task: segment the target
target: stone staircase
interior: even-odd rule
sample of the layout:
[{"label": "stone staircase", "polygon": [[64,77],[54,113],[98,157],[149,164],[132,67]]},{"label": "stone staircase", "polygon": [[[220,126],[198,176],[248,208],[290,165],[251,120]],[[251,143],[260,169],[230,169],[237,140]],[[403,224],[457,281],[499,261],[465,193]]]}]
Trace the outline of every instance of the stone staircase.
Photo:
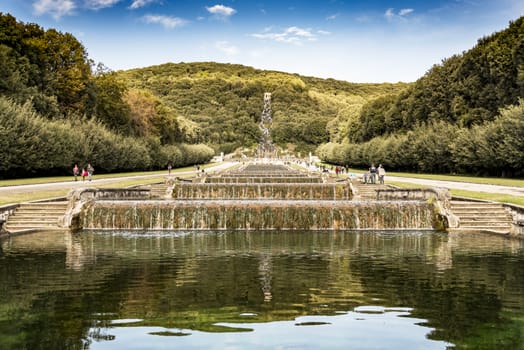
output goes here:
[{"label": "stone staircase", "polygon": [[13,233],[21,231],[48,230],[57,230],[64,229],[58,226],[58,221],[65,213],[68,203],[67,201],[49,201],[47,202],[35,202],[21,203],[9,217],[4,225],[4,229],[9,232]]},{"label": "stone staircase", "polygon": [[357,192],[354,198],[356,199],[371,200],[376,200],[377,198],[377,193],[376,191],[380,189],[386,189],[391,188],[386,185],[374,184],[366,184],[362,183],[359,181],[352,181],[353,189],[354,187],[357,191]]},{"label": "stone staircase", "polygon": [[166,194],[166,192],[169,186],[165,183],[159,183],[157,184],[153,184],[150,186],[151,192],[151,197],[157,199],[164,198]]},{"label": "stone staircase", "polygon": [[459,219],[460,224],[458,228],[449,229],[449,231],[460,232],[478,232],[480,231],[507,234],[511,231],[512,218],[511,214],[500,203],[482,202],[476,202],[453,200],[451,202],[451,210]]}]

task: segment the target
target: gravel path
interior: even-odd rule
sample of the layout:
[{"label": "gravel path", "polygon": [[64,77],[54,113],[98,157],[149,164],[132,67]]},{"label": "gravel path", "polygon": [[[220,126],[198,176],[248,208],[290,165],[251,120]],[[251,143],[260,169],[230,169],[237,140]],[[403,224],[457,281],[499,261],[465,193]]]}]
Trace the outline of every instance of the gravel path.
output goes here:
[{"label": "gravel path", "polygon": [[[392,176],[386,176],[386,181],[405,182],[409,183],[435,187],[442,187],[450,189],[459,189],[478,192],[496,193],[524,197],[524,187],[515,187],[494,185],[467,183],[463,182],[443,181],[423,179]],[[148,175],[128,176],[116,178],[98,179],[96,177],[90,182],[74,181],[25,185],[0,187],[0,197],[4,194],[26,193],[36,191],[48,191],[68,189],[84,187],[95,187],[101,184],[107,184],[116,183],[125,179],[132,179],[158,177],[160,175],[156,174],[154,175]],[[206,168],[207,173],[224,170],[238,163],[230,162],[225,162],[215,166]],[[173,173],[173,176],[190,175],[196,173],[193,171],[179,172]]]},{"label": "gravel path", "polygon": [[[25,185],[7,186],[0,186],[0,198],[2,195],[9,194],[26,193],[38,191],[51,191],[78,188],[96,187],[102,184],[106,185],[113,183],[117,183],[123,180],[145,178],[152,178],[164,176],[168,176],[167,171],[165,175],[160,174],[144,175],[128,176],[109,178],[98,178],[94,175],[92,181],[82,181],[80,176],[78,181],[55,182]],[[224,170],[238,163],[225,162],[218,165],[206,168],[205,170],[207,173]],[[195,175],[195,170],[180,172],[173,172],[171,176]]]}]

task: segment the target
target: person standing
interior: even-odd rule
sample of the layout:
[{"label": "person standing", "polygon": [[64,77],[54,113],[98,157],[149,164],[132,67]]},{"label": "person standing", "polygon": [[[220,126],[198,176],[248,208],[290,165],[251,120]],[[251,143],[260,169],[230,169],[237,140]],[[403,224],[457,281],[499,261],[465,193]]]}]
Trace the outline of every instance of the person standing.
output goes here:
[{"label": "person standing", "polygon": [[77,178],[79,174],[79,168],[77,164],[75,164],[73,168],[73,172],[75,181],[77,181]]},{"label": "person standing", "polygon": [[377,170],[378,171],[379,183],[383,185],[384,184],[384,180],[386,173],[385,169],[383,168],[382,164],[379,164],[379,166]]},{"label": "person standing", "polygon": [[92,179],[92,175],[93,177],[94,169],[93,167],[89,162],[86,168],[88,177],[88,181],[91,181]]},{"label": "person standing", "polygon": [[84,182],[86,177],[88,176],[88,173],[85,167],[84,169],[83,167],[82,172],[82,181]]},{"label": "person standing", "polygon": [[370,177],[370,179],[372,184],[376,184],[376,176],[377,170],[373,163],[369,169]]}]

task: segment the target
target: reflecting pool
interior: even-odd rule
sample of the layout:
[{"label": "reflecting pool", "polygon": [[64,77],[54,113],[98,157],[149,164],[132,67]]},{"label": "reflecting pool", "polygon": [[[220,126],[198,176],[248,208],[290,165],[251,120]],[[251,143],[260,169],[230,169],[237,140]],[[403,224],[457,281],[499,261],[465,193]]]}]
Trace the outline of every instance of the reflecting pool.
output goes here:
[{"label": "reflecting pool", "polygon": [[429,232],[162,232],[105,232],[72,233],[54,232],[12,237],[1,241],[0,260],[0,349],[400,349],[524,349],[524,242],[491,235],[475,234],[445,234]]}]

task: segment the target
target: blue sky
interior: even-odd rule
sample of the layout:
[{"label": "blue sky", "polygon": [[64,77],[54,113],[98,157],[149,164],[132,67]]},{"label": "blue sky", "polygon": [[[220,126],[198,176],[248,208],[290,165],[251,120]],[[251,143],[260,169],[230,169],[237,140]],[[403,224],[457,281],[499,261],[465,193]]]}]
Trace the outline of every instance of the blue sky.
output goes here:
[{"label": "blue sky", "polygon": [[244,64],[252,67],[355,82],[380,82],[415,81],[434,65],[446,58],[469,49],[475,45],[478,39],[506,28],[510,21],[524,15],[524,0],[421,0],[415,1],[389,0],[317,0],[208,0],[0,0],[0,12],[13,14],[19,21],[38,24],[46,29],[52,28],[71,33],[83,43],[91,59],[115,70],[142,67],[170,62],[209,61]]}]

